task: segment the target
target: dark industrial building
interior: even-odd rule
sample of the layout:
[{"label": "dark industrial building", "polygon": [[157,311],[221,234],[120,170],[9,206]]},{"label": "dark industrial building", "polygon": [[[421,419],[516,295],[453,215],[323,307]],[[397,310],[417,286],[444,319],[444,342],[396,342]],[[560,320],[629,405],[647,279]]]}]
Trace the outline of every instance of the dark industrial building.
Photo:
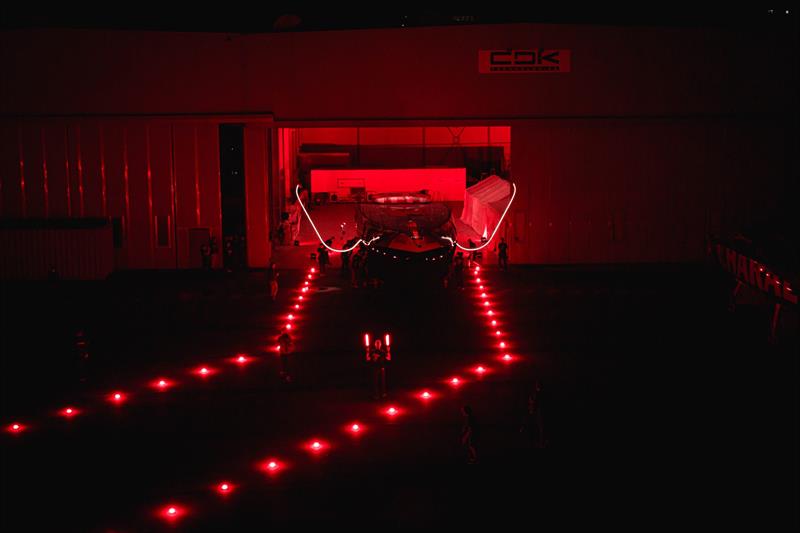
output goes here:
[{"label": "dark industrial building", "polygon": [[579,14],[539,5],[516,15],[243,14],[237,6],[221,6],[218,20],[73,14],[56,23],[43,15],[0,21],[0,527],[5,531],[517,530],[798,529],[798,347],[798,25],[791,9],[654,7],[655,15],[602,5]]},{"label": "dark industrial building", "polygon": [[[793,199],[797,69],[796,44],[783,32],[674,27],[655,28],[517,24],[258,34],[227,34],[55,29],[5,31],[2,35],[2,218],[59,219],[110,218],[113,228],[104,239],[91,239],[98,255],[113,254],[113,269],[179,269],[199,266],[199,242],[209,234],[223,240],[225,202],[220,198],[221,128],[237,124],[243,131],[244,215],[248,266],[264,267],[270,255],[270,229],[278,224],[290,186],[299,180],[297,160],[304,142],[339,152],[360,148],[377,165],[392,165],[392,149],[414,147],[415,166],[454,165],[455,157],[437,157],[436,146],[459,152],[472,148],[504,147],[502,171],[519,186],[519,194],[502,230],[514,247],[516,262],[535,264],[683,262],[703,259],[707,235],[734,232],[786,212]],[[537,62],[536,51],[550,50],[570,59],[555,70],[488,70],[481,54],[509,49],[498,61]],[[29,259],[24,274],[37,275],[34,238],[23,247],[4,229],[4,249]],[[5,262],[4,275],[22,274]],[[366,149],[382,146],[385,158]]]}]

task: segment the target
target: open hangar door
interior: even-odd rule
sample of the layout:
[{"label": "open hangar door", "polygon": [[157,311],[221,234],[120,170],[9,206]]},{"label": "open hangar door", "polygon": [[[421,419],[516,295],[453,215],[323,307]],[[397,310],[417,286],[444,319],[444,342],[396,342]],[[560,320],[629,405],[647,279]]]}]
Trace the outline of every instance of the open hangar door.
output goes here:
[{"label": "open hangar door", "polygon": [[[295,186],[299,184],[308,191],[307,202],[314,221],[325,239],[331,238],[337,246],[347,242],[358,230],[353,215],[354,205],[379,193],[427,191],[433,201],[446,203],[451,209],[454,219],[458,219],[462,210],[465,189],[494,174],[510,179],[511,143],[510,127],[497,125],[412,126],[394,125],[388,126],[278,127],[277,132],[278,159],[277,186],[281,192],[279,220],[283,219],[284,228],[273,228],[276,255],[283,264],[306,261],[319,244],[319,240],[295,205]],[[470,227],[460,225],[459,232],[465,238],[480,238]],[[297,259],[291,259],[294,240],[299,240],[301,251],[294,254]],[[291,229],[299,217],[299,230]]]}]

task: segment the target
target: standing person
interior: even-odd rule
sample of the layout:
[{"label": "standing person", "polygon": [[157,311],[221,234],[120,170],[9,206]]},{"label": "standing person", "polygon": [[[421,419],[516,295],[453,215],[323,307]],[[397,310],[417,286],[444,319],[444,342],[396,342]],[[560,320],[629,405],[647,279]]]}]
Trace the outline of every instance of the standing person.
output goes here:
[{"label": "standing person", "polygon": [[89,362],[89,344],[83,329],[76,331],[75,338],[75,349],[76,361],[78,369],[78,377],[80,382],[84,383],[88,380]]},{"label": "standing person", "polygon": [[[474,251],[470,251],[467,258],[467,267],[468,269],[472,268],[474,262],[476,258],[476,252]],[[477,246],[474,242],[470,237],[468,240],[468,247],[470,248],[474,248]]]},{"label": "standing person", "polygon": [[301,185],[299,193],[301,204],[306,207],[309,211],[313,208],[312,207],[309,201],[309,197],[310,197],[308,189],[307,189]]},{"label": "standing person", "polygon": [[361,268],[361,264],[363,260],[363,255],[360,249],[353,255],[351,262],[351,280],[353,288],[359,287],[359,273]]},{"label": "standing person", "polygon": [[391,359],[389,347],[383,348],[381,339],[376,339],[371,347],[367,351],[367,362],[372,366],[373,388],[373,399],[386,398],[387,394],[386,380],[387,364]]},{"label": "standing person", "polygon": [[508,246],[506,242],[504,237],[501,237],[499,242],[497,246],[498,256],[498,263],[501,268],[506,271],[508,270]]},{"label": "standing person", "polygon": [[[318,261],[321,275],[326,272],[326,268],[330,261],[329,256],[328,248],[324,245],[320,245],[318,248]],[[330,239],[324,243],[328,245],[329,247],[332,242]]]},{"label": "standing person", "polygon": [[541,382],[537,380],[534,385],[534,387],[528,397],[527,406],[520,429],[520,433],[526,434],[530,448],[544,448],[546,444],[544,429],[544,418],[543,414],[544,397],[543,388]]},{"label": "standing person", "polygon": [[278,280],[279,274],[275,263],[270,263],[270,264],[267,270],[267,278],[269,286],[270,295],[272,302],[276,301],[276,299],[279,287],[278,284]]},{"label": "standing person", "polygon": [[291,231],[291,240],[293,245],[299,246],[299,236],[301,215],[299,206],[296,198],[291,198],[289,209],[289,220]]},{"label": "standing person", "polygon": [[204,243],[201,247],[201,256],[202,266],[204,270],[211,270],[212,260],[212,255],[210,243]]},{"label": "standing person", "polygon": [[547,408],[546,393],[541,381],[537,380],[529,397],[529,406],[528,410],[531,415],[531,426],[532,432],[536,435],[531,435],[532,440],[532,445],[537,448],[545,448],[547,445],[547,436],[545,433],[545,412]]},{"label": "standing person", "polygon": [[[341,252],[341,273],[343,277],[346,277],[347,273],[350,268],[350,262],[352,251]],[[355,240],[356,239],[352,238],[344,244],[345,249],[348,249],[355,244]]]},{"label": "standing person", "polygon": [[461,443],[467,453],[467,460],[468,464],[474,464],[478,462],[478,455],[477,446],[479,434],[478,427],[472,408],[466,404],[461,410],[464,419],[464,423],[461,434]]},{"label": "standing person", "polygon": [[289,358],[293,348],[293,341],[287,330],[283,328],[278,338],[278,343],[280,359],[280,376],[287,384],[292,380],[289,367]]},{"label": "standing person", "polygon": [[465,289],[464,288],[464,265],[463,252],[458,252],[454,262],[453,268],[454,282],[455,287],[461,290]]}]

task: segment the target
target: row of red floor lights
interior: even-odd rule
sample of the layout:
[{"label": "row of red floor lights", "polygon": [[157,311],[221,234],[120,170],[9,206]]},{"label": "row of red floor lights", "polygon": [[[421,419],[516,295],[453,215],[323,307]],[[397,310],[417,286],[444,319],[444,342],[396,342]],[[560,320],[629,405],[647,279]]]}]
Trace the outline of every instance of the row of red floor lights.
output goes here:
[{"label": "row of red floor lights", "polygon": [[[498,314],[494,309],[490,300],[488,284],[481,276],[481,267],[477,264],[471,271],[475,289],[478,295],[477,299],[479,313],[486,317],[491,342],[495,343],[499,351],[497,358],[506,365],[515,362],[515,357],[508,353],[509,344],[504,332],[499,329]],[[161,507],[157,512],[160,517],[172,523],[177,521],[189,514],[189,508],[179,503],[170,503]],[[276,477],[289,464],[276,456],[257,462],[259,470]],[[314,438],[303,443],[303,448],[314,456],[330,452],[331,444],[322,438]],[[344,431],[354,437],[362,435],[367,428],[362,421],[351,421],[343,426]],[[222,496],[227,496],[235,490],[236,485],[230,481],[222,480],[213,485],[215,491]],[[391,405],[381,408],[381,414],[393,420],[404,411],[398,406]],[[443,381],[451,387],[458,388],[467,382],[463,377],[452,376]],[[492,368],[480,363],[470,369],[479,378],[490,372]],[[416,394],[417,398],[426,403],[436,397],[435,393],[425,389]],[[302,294],[297,298],[302,301]]]},{"label": "row of red floor lights", "polygon": [[[306,303],[310,284],[317,270],[312,266],[304,277],[303,282],[298,290],[299,294],[286,317],[287,323],[283,326],[292,331],[296,317],[295,313],[302,309],[302,304]],[[177,382],[166,377],[158,377],[148,384],[150,388],[160,392],[165,392],[177,385]],[[130,399],[131,394],[123,390],[115,390],[106,395],[107,402],[120,407]],[[218,369],[210,365],[201,365],[191,369],[190,373],[204,380],[218,373]],[[29,430],[31,426],[18,420],[5,425],[5,431],[13,435],[19,435]],[[58,410],[56,414],[68,420],[80,415],[84,410],[73,405],[68,405]],[[254,361],[254,357],[241,353],[233,357],[227,358],[227,362],[243,367]]]}]

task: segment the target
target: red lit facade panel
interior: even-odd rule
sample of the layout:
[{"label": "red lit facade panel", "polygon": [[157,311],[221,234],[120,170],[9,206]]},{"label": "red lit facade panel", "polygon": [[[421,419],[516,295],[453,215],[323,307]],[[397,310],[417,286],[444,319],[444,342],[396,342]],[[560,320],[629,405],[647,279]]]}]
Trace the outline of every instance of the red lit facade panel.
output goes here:
[{"label": "red lit facade panel", "polygon": [[[680,121],[627,121],[605,122],[575,120],[568,124],[544,123],[513,127],[514,142],[530,148],[514,151],[514,178],[519,188],[515,210],[527,211],[527,243],[510,240],[510,253],[513,261],[541,263],[606,262],[670,262],[697,261],[705,255],[705,235],[736,231],[748,222],[781,208],[778,191],[784,187],[782,172],[787,148],[781,132],[768,123],[750,123],[746,127],[723,120],[714,124]],[[511,224],[522,219],[513,215]]]},{"label": "red lit facade panel", "polygon": [[270,256],[269,225],[268,182],[271,164],[267,148],[270,129],[263,125],[257,124],[247,124],[244,131],[245,174],[247,255],[248,265],[252,267],[266,267]]},{"label": "red lit facade panel", "polygon": [[47,121],[41,125],[43,132],[42,142],[46,148],[46,158],[48,177],[48,212],[50,217],[55,218],[73,216],[71,205],[71,183],[69,177],[70,172],[67,145],[67,123],[63,121]]},{"label": "red lit facade panel", "polygon": [[15,123],[0,123],[0,175],[0,216],[7,217],[15,217],[22,216],[23,210],[20,182],[21,171],[20,166],[20,155],[18,129]]},{"label": "red lit facade panel", "polygon": [[106,215],[105,201],[103,191],[103,177],[101,171],[102,156],[100,151],[101,147],[100,124],[95,121],[87,121],[80,124],[80,151],[83,181],[84,216],[91,217],[102,217]]},{"label": "red lit facade panel", "polygon": [[[703,258],[706,234],[732,232],[786,207],[792,144],[779,118],[796,109],[796,47],[779,33],[755,40],[746,32],[721,29],[520,25],[283,33],[230,37],[222,34],[56,30],[11,31],[0,34],[0,49],[18,51],[0,56],[5,83],[0,84],[0,113],[30,118],[2,119],[0,217],[77,217],[101,214],[125,219],[125,238],[115,253],[117,268],[178,268],[194,265],[186,236],[192,227],[209,228],[221,243],[218,125],[223,116],[243,114],[232,121],[249,122],[248,116],[271,114],[294,146],[328,143],[355,146],[502,146],[519,191],[502,234],[509,238],[511,262],[548,263],[684,261]],[[270,126],[253,121],[244,129],[249,266],[264,266],[270,255],[268,236],[278,194],[288,192],[295,173],[293,151],[279,155]],[[532,45],[571,50],[570,73],[497,76],[478,72],[478,51]],[[157,247],[156,218],[170,216],[172,247]],[[152,119],[158,115],[209,115],[209,120]],[[106,118],[46,119],[56,115],[100,115]],[[51,90],[53,79],[63,83],[59,91]]]},{"label": "red lit facade panel", "polygon": [[45,183],[42,162],[41,130],[39,124],[33,123],[20,126],[20,135],[22,147],[22,156],[24,163],[24,212],[26,217],[46,217],[46,208]]}]

